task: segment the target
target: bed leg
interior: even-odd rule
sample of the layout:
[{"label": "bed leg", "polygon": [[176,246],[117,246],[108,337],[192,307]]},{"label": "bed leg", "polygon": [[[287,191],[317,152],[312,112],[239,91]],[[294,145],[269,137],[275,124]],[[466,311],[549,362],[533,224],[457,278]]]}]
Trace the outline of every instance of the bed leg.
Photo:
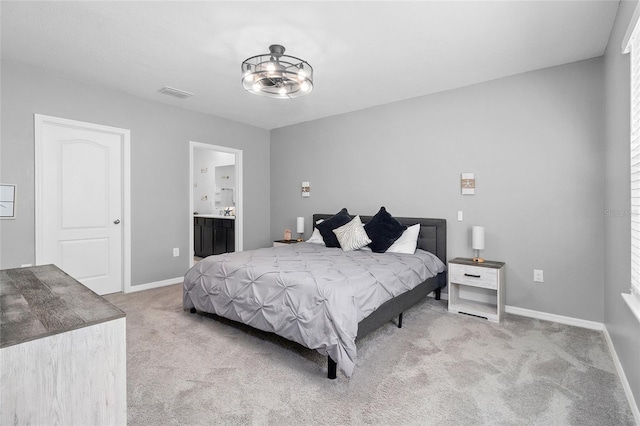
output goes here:
[{"label": "bed leg", "polygon": [[439,288],[435,290],[435,300],[441,300],[441,288]]},{"label": "bed leg", "polygon": [[193,307],[193,308],[190,309],[190,313],[194,314],[198,311],[195,310],[197,309]]},{"label": "bed leg", "polygon": [[401,313],[399,314],[398,323],[398,328],[402,328],[403,313]]},{"label": "bed leg", "polygon": [[336,362],[332,360],[330,356],[327,356],[328,362],[328,371],[327,378],[330,379],[336,379],[337,375],[337,366]]}]

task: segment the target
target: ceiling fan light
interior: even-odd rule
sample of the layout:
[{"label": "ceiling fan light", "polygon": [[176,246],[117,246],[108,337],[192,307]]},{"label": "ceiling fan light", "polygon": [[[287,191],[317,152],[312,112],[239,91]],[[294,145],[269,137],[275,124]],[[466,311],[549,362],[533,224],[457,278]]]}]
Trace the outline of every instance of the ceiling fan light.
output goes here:
[{"label": "ceiling fan light", "polygon": [[284,54],[285,48],[280,45],[273,45],[269,46],[270,53],[254,56],[243,61],[241,68],[243,72],[242,84],[248,92],[274,98],[292,98],[305,95],[311,92],[313,88],[313,68],[304,60]]}]

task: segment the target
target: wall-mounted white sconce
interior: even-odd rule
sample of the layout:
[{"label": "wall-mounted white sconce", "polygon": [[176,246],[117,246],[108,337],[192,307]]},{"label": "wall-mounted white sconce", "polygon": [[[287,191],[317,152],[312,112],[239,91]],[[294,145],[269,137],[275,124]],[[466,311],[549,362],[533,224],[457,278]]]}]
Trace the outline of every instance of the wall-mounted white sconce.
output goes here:
[{"label": "wall-mounted white sconce", "polygon": [[310,195],[310,186],[309,182],[302,182],[301,184],[302,190],[302,194],[301,192],[302,197],[309,197]]},{"label": "wall-mounted white sconce", "polygon": [[299,235],[297,241],[303,241],[303,235],[305,230],[304,225],[304,217],[297,217],[297,232]]},{"label": "wall-mounted white sconce", "polygon": [[475,180],[474,173],[461,173],[461,191],[462,195],[473,195],[475,192]]},{"label": "wall-mounted white sconce", "polygon": [[473,259],[474,262],[483,263],[484,259],[479,256],[479,251],[485,249],[485,232],[484,227],[480,226],[472,226],[472,247],[475,251],[475,256]]}]

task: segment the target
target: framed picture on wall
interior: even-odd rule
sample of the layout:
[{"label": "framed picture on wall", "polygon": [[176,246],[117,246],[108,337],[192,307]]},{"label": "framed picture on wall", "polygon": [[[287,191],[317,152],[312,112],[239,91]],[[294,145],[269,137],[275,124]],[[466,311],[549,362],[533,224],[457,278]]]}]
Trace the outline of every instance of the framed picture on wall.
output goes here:
[{"label": "framed picture on wall", "polygon": [[0,219],[15,219],[15,209],[16,189],[16,185],[12,184],[0,184]]}]

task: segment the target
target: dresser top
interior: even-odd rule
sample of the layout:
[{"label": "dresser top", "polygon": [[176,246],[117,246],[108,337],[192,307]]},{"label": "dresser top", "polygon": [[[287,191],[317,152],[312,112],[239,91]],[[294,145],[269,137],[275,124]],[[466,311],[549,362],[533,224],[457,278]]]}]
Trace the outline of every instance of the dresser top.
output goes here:
[{"label": "dresser top", "polygon": [[73,330],[124,317],[124,312],[71,277],[54,265],[45,265],[34,267],[0,270],[0,348],[10,346],[40,338]]},{"label": "dresser top", "polygon": [[506,264],[503,262],[486,260],[482,263],[478,262],[474,262],[472,258],[464,258],[458,257],[449,261],[449,263],[459,264],[473,266],[489,268],[498,269],[502,268]]}]

